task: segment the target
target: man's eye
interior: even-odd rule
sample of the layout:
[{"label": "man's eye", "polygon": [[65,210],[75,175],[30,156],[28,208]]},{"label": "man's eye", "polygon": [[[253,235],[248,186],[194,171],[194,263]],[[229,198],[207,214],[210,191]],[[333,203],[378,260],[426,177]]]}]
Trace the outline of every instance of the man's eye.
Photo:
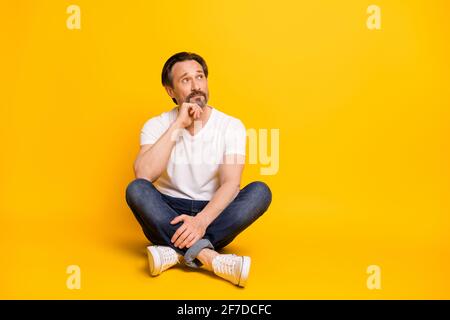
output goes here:
[{"label": "man's eye", "polygon": [[185,82],[189,79],[185,78],[181,80],[183,81],[181,82]]},{"label": "man's eye", "polygon": [[204,77],[201,75],[199,75],[198,78],[200,78],[200,79]]}]

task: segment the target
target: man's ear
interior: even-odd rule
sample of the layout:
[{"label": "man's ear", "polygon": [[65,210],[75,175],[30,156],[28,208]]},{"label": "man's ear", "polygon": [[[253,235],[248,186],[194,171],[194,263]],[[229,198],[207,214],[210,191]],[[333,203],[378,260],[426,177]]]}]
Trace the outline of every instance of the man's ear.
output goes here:
[{"label": "man's ear", "polygon": [[165,86],[165,88],[167,92],[171,98],[175,98],[175,96],[173,88],[172,88],[169,86]]},{"label": "man's ear", "polygon": [[164,86],[167,92],[172,99],[173,102],[178,105],[178,103],[175,97],[175,94],[174,89],[169,86]]}]

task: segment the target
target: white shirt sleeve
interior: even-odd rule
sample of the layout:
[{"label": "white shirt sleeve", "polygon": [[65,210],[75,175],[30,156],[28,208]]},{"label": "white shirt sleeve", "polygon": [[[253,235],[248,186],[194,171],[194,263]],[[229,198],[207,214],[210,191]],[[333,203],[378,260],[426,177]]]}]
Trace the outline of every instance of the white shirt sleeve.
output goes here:
[{"label": "white shirt sleeve", "polygon": [[246,131],[245,127],[241,121],[237,119],[233,119],[227,127],[225,134],[225,155],[230,154],[235,154],[246,155]]},{"label": "white shirt sleeve", "polygon": [[161,116],[156,116],[147,121],[144,125],[141,131],[140,138],[140,144],[141,146],[145,144],[154,144],[163,134],[167,129],[167,127],[164,122]]}]

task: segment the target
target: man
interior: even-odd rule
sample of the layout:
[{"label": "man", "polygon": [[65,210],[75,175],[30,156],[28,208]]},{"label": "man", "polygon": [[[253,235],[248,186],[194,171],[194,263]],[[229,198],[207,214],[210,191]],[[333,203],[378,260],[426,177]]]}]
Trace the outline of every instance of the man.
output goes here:
[{"label": "man", "polygon": [[246,131],[241,121],[222,112],[207,104],[209,98],[208,81],[208,68],[203,58],[194,53],[180,52],[169,58],[162,69],[162,83],[169,95],[177,106],[171,110],[148,120],[142,128],[140,140],[141,148],[134,165],[136,179],[129,184],[126,191],[126,201],[142,228],[145,235],[153,245],[147,248],[151,275],[155,276],[182,261],[187,265],[194,268],[203,267],[238,286],[245,286],[249,273],[251,261],[250,257],[231,254],[220,254],[216,251],[226,246],[240,233],[249,226],[267,210],[272,200],[272,195],[268,186],[263,182],[255,181],[240,189],[240,183],[245,161]]}]

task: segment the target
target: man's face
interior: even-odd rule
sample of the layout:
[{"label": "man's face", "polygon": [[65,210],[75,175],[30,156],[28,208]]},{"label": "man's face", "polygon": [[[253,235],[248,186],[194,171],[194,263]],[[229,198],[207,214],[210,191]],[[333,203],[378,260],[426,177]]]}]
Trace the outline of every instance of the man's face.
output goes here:
[{"label": "man's face", "polygon": [[207,79],[200,64],[194,60],[186,60],[188,61],[177,62],[172,68],[172,80],[173,88],[167,87],[166,88],[170,96],[176,99],[179,106],[184,102],[196,103],[202,108],[206,106],[209,98],[209,93]]}]

